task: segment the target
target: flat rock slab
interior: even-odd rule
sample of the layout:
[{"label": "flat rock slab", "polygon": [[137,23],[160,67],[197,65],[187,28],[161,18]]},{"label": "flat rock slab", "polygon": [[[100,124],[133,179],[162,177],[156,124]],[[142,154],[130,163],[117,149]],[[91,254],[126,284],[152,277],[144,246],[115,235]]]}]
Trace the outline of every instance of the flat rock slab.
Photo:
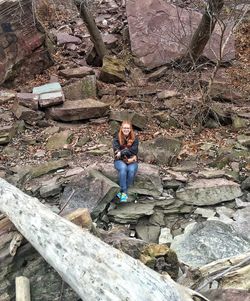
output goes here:
[{"label": "flat rock slab", "polygon": [[47,142],[46,147],[48,150],[52,150],[63,149],[64,146],[69,144],[72,140],[73,136],[73,134],[71,131],[65,130],[67,131],[60,132],[55,134],[49,138]]},{"label": "flat rock slab", "polygon": [[203,206],[212,205],[224,202],[233,200],[238,197],[239,197],[243,194],[241,190],[240,185],[235,182],[220,178],[218,179],[200,179],[194,182],[190,183],[184,188],[182,188],[176,191],[176,197],[181,200],[186,204],[190,204],[194,205]]},{"label": "flat rock slab", "polygon": [[106,177],[96,170],[92,170],[88,172],[90,173],[83,174],[80,176],[78,175],[75,181],[66,186],[60,202],[61,207],[65,204],[70,196],[74,192],[65,210],[70,210],[80,208],[86,208],[90,211],[92,218],[96,218],[104,210],[108,203],[112,201],[112,200],[120,190],[119,186]]},{"label": "flat rock slab", "polygon": [[125,110],[123,111],[112,111],[110,114],[110,120],[113,120],[121,122],[124,120],[130,120],[133,126],[134,126],[140,129],[144,129],[146,127],[147,121],[147,117],[143,115],[137,113],[133,111]]},{"label": "flat rock slab", "polygon": [[99,101],[97,101],[93,99],[85,99],[83,100],[67,101],[66,100],[62,106],[58,107],[49,108],[48,111],[48,115],[55,120],[65,121],[66,122],[71,121],[84,120],[88,119],[101,117],[106,116],[109,110],[109,106]]},{"label": "flat rock slab", "polygon": [[116,209],[111,210],[108,212],[108,216],[111,220],[115,222],[124,224],[133,223],[137,223],[138,219],[144,216],[149,216],[153,214],[154,212],[153,207],[154,209],[154,204],[126,203],[124,204],[119,204]]},{"label": "flat rock slab", "polygon": [[[203,15],[198,12],[184,9],[168,3],[163,0],[127,0],[126,7],[130,36],[132,52],[139,60],[140,64],[149,69],[157,67],[170,62],[179,58],[187,51],[186,45],[189,45],[192,35],[198,26]],[[216,59],[214,53],[219,57],[221,31],[218,25],[216,26],[211,38],[202,54],[214,62]],[[223,61],[228,61],[235,58],[234,40],[231,35],[225,48]],[[223,42],[228,36],[229,28],[224,35]]]},{"label": "flat rock slab", "polygon": [[38,105],[39,95],[31,93],[17,93],[17,100],[20,106],[21,105],[27,107],[34,110],[38,110]]},{"label": "flat rock slab", "polygon": [[202,223],[193,223],[188,225],[185,229],[184,234],[175,237],[170,247],[177,252],[179,260],[192,267],[199,267],[219,259],[230,257],[243,253],[249,250],[250,246],[250,241],[246,240],[229,225],[222,223],[224,222],[210,220]]},{"label": "flat rock slab", "polygon": [[14,126],[3,126],[5,127],[0,127],[0,145],[8,144],[14,136],[16,132],[16,130]]},{"label": "flat rock slab", "polygon": [[55,91],[57,92],[44,93],[39,96],[39,105],[42,109],[43,108],[49,107],[61,104],[64,102],[64,96],[62,91]]}]

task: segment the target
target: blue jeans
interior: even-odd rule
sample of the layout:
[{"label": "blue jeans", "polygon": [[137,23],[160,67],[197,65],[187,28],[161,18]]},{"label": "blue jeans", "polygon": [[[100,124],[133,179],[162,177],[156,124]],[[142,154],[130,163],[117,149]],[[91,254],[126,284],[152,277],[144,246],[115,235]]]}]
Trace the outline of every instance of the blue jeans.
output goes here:
[{"label": "blue jeans", "polygon": [[122,160],[115,160],[114,165],[119,174],[119,183],[121,190],[121,192],[127,193],[127,191],[130,185],[133,184],[136,173],[138,169],[138,163],[136,162],[129,164],[124,163]]}]

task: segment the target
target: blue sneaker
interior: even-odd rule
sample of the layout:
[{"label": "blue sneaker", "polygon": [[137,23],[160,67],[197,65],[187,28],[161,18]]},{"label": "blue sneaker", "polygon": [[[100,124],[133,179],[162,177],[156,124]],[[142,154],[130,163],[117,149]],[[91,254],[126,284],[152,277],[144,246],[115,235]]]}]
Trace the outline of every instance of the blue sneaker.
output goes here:
[{"label": "blue sneaker", "polygon": [[116,196],[120,199],[122,194],[120,191],[119,194],[118,192]]},{"label": "blue sneaker", "polygon": [[124,203],[128,201],[128,195],[126,193],[122,193],[120,198],[120,202],[124,202]]}]

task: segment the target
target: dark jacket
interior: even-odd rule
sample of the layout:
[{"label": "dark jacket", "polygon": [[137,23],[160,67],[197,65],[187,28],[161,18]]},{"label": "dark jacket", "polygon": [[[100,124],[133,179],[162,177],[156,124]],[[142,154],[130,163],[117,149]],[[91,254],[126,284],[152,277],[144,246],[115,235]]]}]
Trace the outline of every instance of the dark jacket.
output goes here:
[{"label": "dark jacket", "polygon": [[124,145],[120,145],[118,137],[118,134],[116,134],[113,140],[113,149],[115,154],[118,151],[122,152],[121,153],[121,159],[128,158],[130,158],[135,155],[137,156],[138,152],[138,148],[139,142],[138,138],[136,136],[135,140],[131,146],[129,148],[126,144]]}]

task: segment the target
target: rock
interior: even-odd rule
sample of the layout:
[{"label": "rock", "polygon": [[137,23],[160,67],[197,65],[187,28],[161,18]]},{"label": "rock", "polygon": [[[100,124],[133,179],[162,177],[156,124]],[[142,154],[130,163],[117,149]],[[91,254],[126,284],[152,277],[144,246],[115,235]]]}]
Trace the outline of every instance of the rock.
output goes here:
[{"label": "rock", "polygon": [[163,137],[158,137],[153,140],[142,142],[139,146],[139,157],[143,159],[146,162],[155,162],[161,164],[170,164],[178,155],[181,149],[181,145],[182,145],[181,141],[175,139]]},{"label": "rock", "polygon": [[58,32],[56,35],[57,41],[57,45],[61,46],[62,45],[70,43],[77,44],[81,44],[82,42],[80,38],[76,37],[65,32]]},{"label": "rock", "polygon": [[168,67],[164,67],[166,66],[162,67],[155,71],[149,74],[148,79],[150,81],[155,81],[159,79],[165,75],[168,69]]},{"label": "rock", "polygon": [[216,260],[240,254],[249,250],[250,245],[250,241],[245,240],[241,235],[237,234],[235,230],[229,225],[227,225],[219,221],[208,221],[201,223],[193,223],[188,225],[185,229],[184,234],[175,237],[170,247],[177,253],[179,260],[193,268],[202,266]]},{"label": "rock", "polygon": [[125,204],[121,204],[116,208],[109,211],[108,214],[109,219],[112,221],[123,224],[127,224],[131,223],[136,224],[139,218],[152,215],[153,213],[154,204],[150,204],[132,203],[127,203]]},{"label": "rock", "polygon": [[44,93],[39,95],[39,105],[41,108],[45,108],[58,105],[63,103],[64,101],[64,96],[62,91],[58,91],[56,92]]},{"label": "rock", "polygon": [[218,216],[224,215],[230,218],[232,218],[235,211],[233,209],[225,207],[226,206],[221,206],[223,207],[218,207],[215,209],[217,214],[220,215]]},{"label": "rock", "polygon": [[[1,20],[1,29],[0,42],[1,48],[0,71],[0,84],[4,82],[7,79],[12,79],[17,76],[26,80],[32,76],[40,73],[45,68],[49,66],[48,54],[43,44],[44,40],[44,35],[39,32],[34,21],[34,17],[32,9],[32,0],[25,1],[23,0],[18,1],[4,0],[0,2]],[[27,66],[31,66],[32,64],[33,68],[27,68]],[[18,10],[18,14],[14,13]],[[22,8],[20,12],[20,7]]]},{"label": "rock", "polygon": [[59,74],[64,77],[68,79],[73,78],[80,78],[84,77],[88,75],[92,75],[95,74],[93,68],[85,66],[81,66],[83,67],[72,68],[64,69],[59,71]]},{"label": "rock", "polygon": [[55,134],[49,138],[47,142],[46,147],[49,150],[54,150],[61,149],[70,143],[71,143],[73,137],[73,133],[70,131],[64,131]]},{"label": "rock", "polygon": [[80,100],[88,98],[96,98],[96,79],[95,75],[88,75],[83,78],[71,84],[64,86],[63,89],[66,100]]},{"label": "rock", "polygon": [[176,191],[176,197],[181,200],[186,204],[191,204],[199,206],[203,206],[212,205],[232,200],[239,197],[243,194],[240,188],[239,184],[225,179],[207,179],[206,180],[200,179],[190,183],[184,188],[182,188]]},{"label": "rock", "polygon": [[[130,0],[126,2],[126,9],[130,34],[131,48],[133,53],[138,59],[140,64],[148,69],[152,69],[159,66],[169,63],[181,57],[187,51],[186,47],[188,46],[195,28],[197,28],[203,15],[193,10],[188,10],[174,5],[163,0],[151,0],[141,1]],[[204,56],[215,62],[219,56],[220,44],[222,33],[219,25],[216,25],[215,29],[203,53]],[[234,39],[230,34],[229,26],[223,34],[223,44],[229,36],[229,40],[226,44],[224,55],[222,61],[228,61],[235,58]]]},{"label": "rock", "polygon": [[97,84],[98,96],[101,97],[104,95],[116,95],[117,88],[116,85],[111,84],[107,84],[100,81],[98,81]]},{"label": "rock", "polygon": [[49,183],[45,185],[40,188],[40,193],[41,197],[45,198],[50,197],[57,195],[61,192],[62,188],[60,184],[55,182],[51,182],[53,183]]},{"label": "rock", "polygon": [[[148,164],[143,163],[139,163],[139,167],[136,175],[134,185],[130,188],[130,192],[145,195],[158,197],[162,193],[163,189],[161,182],[161,180],[159,174],[159,168],[156,166]],[[113,182],[118,182],[118,174],[113,165],[108,163],[106,164],[100,164],[97,166],[95,168],[102,172],[106,177],[110,178]]]},{"label": "rock", "polygon": [[250,231],[249,233],[250,225],[250,207],[246,207],[246,208],[239,210],[236,211],[233,216],[234,220],[234,221],[232,224],[232,225],[236,232],[244,238],[250,241]]},{"label": "rock", "polygon": [[50,83],[39,86],[33,88],[33,94],[35,94],[39,95],[53,92],[58,92],[62,91],[62,88],[60,84],[61,83],[55,82],[51,83]]},{"label": "rock", "polygon": [[67,101],[66,100],[62,106],[58,107],[49,108],[48,110],[48,114],[52,119],[56,120],[65,121],[69,121],[84,120],[93,118],[102,117],[108,114],[109,108],[107,105],[99,101],[97,101],[93,99],[85,99],[83,100]]},{"label": "rock", "polygon": [[164,215],[164,213],[162,211],[158,210],[154,210],[153,216],[152,214],[149,219],[149,224],[159,226],[165,226]]},{"label": "rock", "polygon": [[119,191],[120,189],[118,185],[107,178],[98,171],[96,170],[89,170],[89,172],[85,174],[81,175],[81,177],[78,175],[65,188],[62,197],[60,201],[61,208],[66,202],[74,190],[74,193],[71,197],[70,201],[66,208],[67,210],[72,209],[82,208],[86,208],[90,211],[92,218],[97,218],[98,216],[113,199]]},{"label": "rock", "polygon": [[103,59],[103,64],[101,70],[101,72],[99,78],[102,81],[107,83],[126,82],[125,67],[124,61],[120,60],[121,59],[114,58],[110,56],[105,56]]},{"label": "rock", "polygon": [[141,219],[136,226],[135,230],[138,238],[141,239],[146,242],[153,243],[158,243],[158,240],[160,232],[160,226],[150,225],[147,220],[145,221],[142,219]]},{"label": "rock", "polygon": [[166,228],[161,228],[159,239],[159,244],[169,244],[169,245],[171,244],[173,240],[173,235],[172,237],[171,230],[169,228],[165,227]]},{"label": "rock", "polygon": [[210,209],[201,208],[197,208],[194,212],[194,214],[196,214],[200,215],[205,218],[213,218],[211,217],[215,216],[216,212],[214,210]]},{"label": "rock", "polygon": [[39,95],[31,93],[17,93],[16,97],[17,97],[18,104],[29,108],[34,110],[38,110],[38,105]]},{"label": "rock", "polygon": [[29,166],[28,168],[29,178],[32,178],[30,179],[36,178],[48,173],[49,173],[65,167],[69,164],[62,159],[59,160],[53,161],[49,161],[45,163],[35,166]]},{"label": "rock", "polygon": [[161,273],[165,271],[166,272],[174,279],[177,279],[179,267],[179,264],[177,256],[175,252],[167,246],[165,245],[150,244],[150,245],[145,247],[141,255],[140,256],[140,260],[146,265]]},{"label": "rock", "polygon": [[228,83],[224,82],[214,82],[212,85],[210,94],[211,98],[215,100],[232,102],[236,103],[243,98],[241,94],[234,90],[233,90],[232,86],[229,86]]},{"label": "rock", "polygon": [[91,141],[91,138],[89,137],[81,137],[77,142],[76,146],[81,147],[85,145],[86,144]]},{"label": "rock", "polygon": [[103,41],[107,48],[107,49],[111,49],[116,47],[117,46],[118,38],[113,34],[104,34],[103,36],[102,34]]},{"label": "rock", "polygon": [[16,131],[15,127],[12,125],[13,126],[8,126],[0,127],[0,145],[8,144],[15,135]]},{"label": "rock", "polygon": [[179,97],[181,94],[174,90],[164,90],[158,93],[157,94],[158,99],[163,100],[161,99],[166,99],[174,97]]},{"label": "rock", "polygon": [[0,93],[0,105],[7,103],[10,101],[15,99],[17,93],[15,91],[7,90],[1,90]]},{"label": "rock", "polygon": [[23,120],[27,123],[30,124],[32,124],[40,120],[45,116],[44,112],[39,111],[35,111],[23,106],[17,105],[19,104],[14,104],[12,108],[12,110],[13,114],[17,117],[15,118]]},{"label": "rock", "polygon": [[75,167],[75,168],[68,170],[64,176],[65,178],[70,177],[75,175],[79,175],[83,173],[84,171],[85,170],[81,167]]},{"label": "rock", "polygon": [[133,126],[134,126],[140,129],[144,129],[146,126],[147,122],[147,118],[144,116],[135,112],[127,111],[111,111],[110,116],[110,120],[120,121],[121,122],[125,120],[130,120]]},{"label": "rock", "polygon": [[236,129],[247,128],[249,125],[250,124],[249,120],[242,118],[238,116],[233,116],[232,119],[232,125],[234,129]]},{"label": "rock", "polygon": [[220,170],[209,168],[204,170],[203,170],[199,172],[198,173],[198,177],[207,179],[220,178],[224,176],[225,176],[226,172],[224,170]]},{"label": "rock", "polygon": [[237,137],[237,141],[244,146],[250,148],[250,135],[240,135]]},{"label": "rock", "polygon": [[250,294],[247,290],[239,289],[226,288],[224,289],[216,289],[210,290],[206,292],[203,292],[203,295],[209,299],[211,301],[250,301]]},{"label": "rock", "polygon": [[244,190],[250,190],[250,177],[247,177],[241,184],[241,188]]},{"label": "rock", "polygon": [[132,97],[139,96],[143,96],[147,95],[147,96],[151,95],[155,95],[156,94],[158,90],[154,87],[156,86],[148,86],[144,87],[121,87],[117,88],[117,94],[121,96]]}]

